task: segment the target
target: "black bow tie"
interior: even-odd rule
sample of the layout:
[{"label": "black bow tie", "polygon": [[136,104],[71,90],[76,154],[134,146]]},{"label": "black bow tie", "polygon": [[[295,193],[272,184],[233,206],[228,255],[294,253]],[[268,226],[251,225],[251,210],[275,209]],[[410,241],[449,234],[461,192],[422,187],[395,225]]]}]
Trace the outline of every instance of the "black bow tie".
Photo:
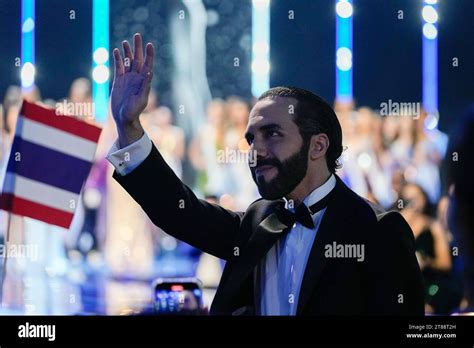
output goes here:
[{"label": "black bow tie", "polygon": [[315,227],[312,216],[327,206],[331,194],[325,195],[325,197],[309,207],[309,208],[303,203],[299,204],[296,208],[294,213],[285,208],[283,205],[277,206],[276,213],[280,221],[289,227],[291,227],[297,222],[306,227],[310,229],[314,229]]}]

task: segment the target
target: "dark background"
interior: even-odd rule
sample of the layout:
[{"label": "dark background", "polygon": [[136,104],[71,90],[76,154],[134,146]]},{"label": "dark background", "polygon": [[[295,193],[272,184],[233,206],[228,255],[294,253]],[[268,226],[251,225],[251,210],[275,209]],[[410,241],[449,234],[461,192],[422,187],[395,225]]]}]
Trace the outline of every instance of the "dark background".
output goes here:
[{"label": "dark background", "polygon": [[[379,108],[380,103],[389,99],[402,102],[421,101],[421,1],[405,0],[356,0],[354,16],[354,94],[357,104]],[[293,1],[273,0],[271,8],[271,85],[296,85],[310,89],[333,102],[335,87],[335,16],[333,0],[303,0]],[[71,82],[79,76],[90,76],[92,36],[92,0],[37,0],[36,29],[36,82],[44,98],[60,99],[66,96]],[[440,129],[448,131],[462,110],[474,100],[474,26],[472,18],[474,11],[474,0],[457,0],[453,1],[439,1],[439,93]],[[208,76],[213,96],[224,97],[235,94],[250,98],[250,71],[247,67],[250,61],[250,49],[248,38],[251,32],[251,1],[205,0],[206,8],[216,10],[220,16],[220,23],[208,28]],[[3,98],[6,88],[12,84],[19,84],[19,68],[14,66],[15,58],[20,56],[20,0],[0,0],[0,97]],[[152,14],[145,24],[157,30],[146,29],[145,39],[161,41],[166,45],[166,6],[157,4],[161,1],[151,1],[149,7]],[[147,4],[147,0],[118,1],[112,0],[111,5],[111,46],[117,43],[120,31],[113,26],[126,21],[125,9]],[[166,80],[169,58],[164,50],[159,57],[156,66],[162,65],[162,71],[157,72],[156,86],[160,94],[165,94],[169,84]],[[230,57],[240,56],[242,69],[237,70],[230,64],[224,64],[226,55]],[[459,58],[459,67],[452,67],[453,56]],[[288,10],[294,10],[295,20],[288,20]],[[69,20],[69,10],[75,10],[76,19]],[[397,19],[398,10],[404,11],[404,20]],[[225,33],[226,39],[219,41],[220,33]]]},{"label": "dark background", "polygon": [[[367,105],[376,109],[380,108],[380,103],[386,101],[414,102],[421,101],[422,93],[422,34],[421,1],[405,0],[355,0],[354,12],[353,57],[354,96],[358,106]],[[327,101],[332,102],[335,96],[335,24],[334,1],[313,1],[309,0],[289,1],[278,1],[272,1],[271,52],[272,68],[271,85],[294,85],[309,89],[323,96]],[[439,1],[438,11],[440,15],[438,31],[439,94],[440,130],[449,131],[459,115],[466,106],[474,101],[474,23],[472,19],[474,12],[474,0],[457,0],[455,1]],[[452,67],[452,57],[459,57],[459,67]],[[294,10],[295,20],[288,20],[288,10]],[[403,10],[404,20],[398,20],[398,10]]]}]

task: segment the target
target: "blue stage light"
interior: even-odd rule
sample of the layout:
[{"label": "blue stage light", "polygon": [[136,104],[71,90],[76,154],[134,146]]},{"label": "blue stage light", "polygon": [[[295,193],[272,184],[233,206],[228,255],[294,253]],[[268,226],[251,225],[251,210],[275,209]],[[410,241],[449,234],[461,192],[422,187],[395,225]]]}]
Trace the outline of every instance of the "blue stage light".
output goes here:
[{"label": "blue stage light", "polygon": [[270,88],[270,0],[252,0],[252,61],[251,65],[252,75],[252,92],[253,96],[257,97]]},{"label": "blue stage light", "polygon": [[21,33],[21,84],[24,91],[28,90],[34,85],[36,69],[35,66],[35,0],[22,0],[21,27],[22,28]]},{"label": "blue stage light", "polygon": [[352,20],[353,12],[353,5],[352,0],[337,0],[336,3],[336,98],[338,101],[347,102],[352,101],[353,97],[353,76],[352,72],[353,64],[352,40],[353,32]]},{"label": "blue stage light", "polygon": [[93,80],[93,98],[96,121],[103,122],[107,121],[108,109],[109,79],[109,56],[108,52],[109,48],[109,0],[93,0],[93,45],[92,49],[93,55],[92,76]]},{"label": "blue stage light", "polygon": [[428,114],[438,114],[438,44],[437,40],[438,34],[437,24],[438,16],[436,1],[430,0],[424,0],[425,4],[422,11],[423,25],[422,31],[423,35],[422,39],[423,81],[422,87],[423,89],[422,94],[423,98],[422,102],[424,108]]}]

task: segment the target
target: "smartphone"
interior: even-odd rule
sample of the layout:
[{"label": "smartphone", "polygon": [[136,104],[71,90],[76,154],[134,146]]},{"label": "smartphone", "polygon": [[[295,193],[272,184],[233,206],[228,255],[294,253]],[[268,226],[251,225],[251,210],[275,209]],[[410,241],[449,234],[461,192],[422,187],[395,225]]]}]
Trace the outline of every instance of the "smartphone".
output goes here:
[{"label": "smartphone", "polygon": [[155,314],[162,315],[198,315],[202,313],[203,309],[202,284],[197,278],[159,278],[153,282],[153,290],[154,297],[153,301]]}]

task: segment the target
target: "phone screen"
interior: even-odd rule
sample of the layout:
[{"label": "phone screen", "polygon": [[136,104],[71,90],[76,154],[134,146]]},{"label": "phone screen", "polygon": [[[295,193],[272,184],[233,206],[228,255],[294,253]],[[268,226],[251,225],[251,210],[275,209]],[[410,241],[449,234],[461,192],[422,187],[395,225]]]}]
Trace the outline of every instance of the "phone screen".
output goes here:
[{"label": "phone screen", "polygon": [[200,314],[203,306],[202,297],[202,289],[200,283],[197,279],[187,279],[159,279],[155,282],[154,289],[154,310],[156,314],[163,315],[196,315]]}]

